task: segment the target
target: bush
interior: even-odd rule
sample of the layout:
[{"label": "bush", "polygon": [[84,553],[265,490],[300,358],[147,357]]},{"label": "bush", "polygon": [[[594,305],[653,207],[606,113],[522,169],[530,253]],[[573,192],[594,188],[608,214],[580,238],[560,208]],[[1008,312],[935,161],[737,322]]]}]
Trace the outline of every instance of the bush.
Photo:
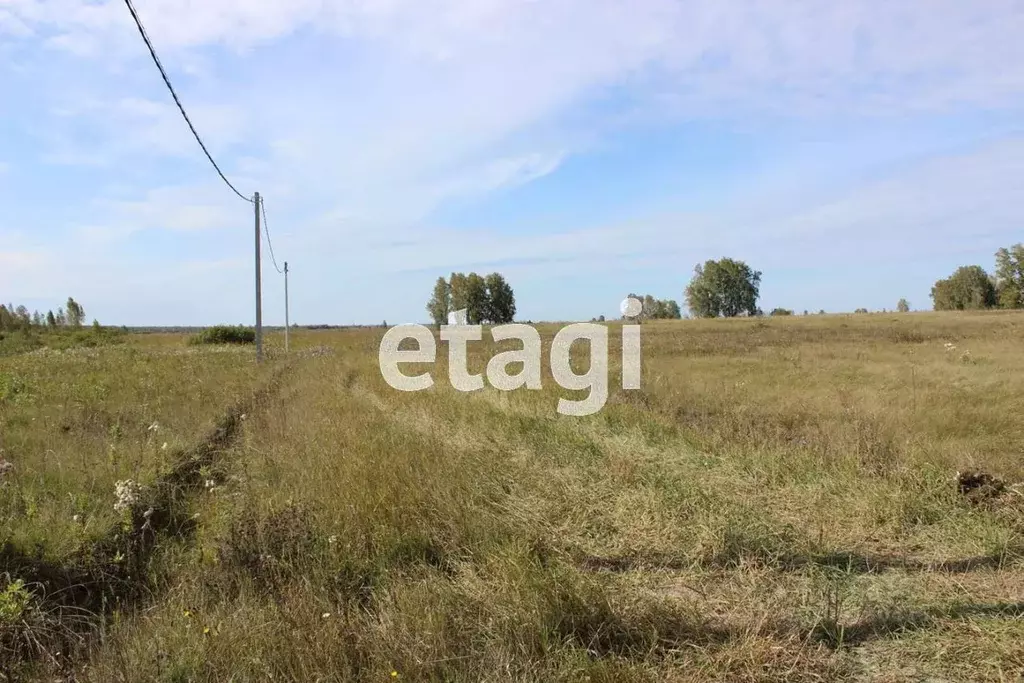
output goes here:
[{"label": "bush", "polygon": [[776,308],[771,311],[770,316],[788,316],[793,315],[793,311],[789,309],[781,308]]},{"label": "bush", "polygon": [[220,325],[208,328],[190,338],[188,343],[192,345],[207,344],[250,344],[255,342],[255,333],[253,329],[242,326],[232,326]]}]

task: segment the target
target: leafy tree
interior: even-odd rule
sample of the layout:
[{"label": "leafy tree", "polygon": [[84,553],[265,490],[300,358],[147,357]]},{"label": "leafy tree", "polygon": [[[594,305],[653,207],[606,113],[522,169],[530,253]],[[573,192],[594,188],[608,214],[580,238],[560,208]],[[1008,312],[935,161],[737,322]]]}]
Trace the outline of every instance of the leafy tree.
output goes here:
[{"label": "leafy tree", "polygon": [[1001,248],[996,253],[996,267],[995,274],[998,305],[1004,308],[1024,308],[1024,244],[1019,243],[1007,248]]},{"label": "leafy tree", "polygon": [[910,311],[910,304],[905,298],[901,298],[897,305],[897,311],[901,313],[906,313]]},{"label": "leafy tree", "polygon": [[93,319],[92,326],[93,332],[98,333],[102,332],[102,328],[100,324],[97,319]]},{"label": "leafy tree", "polygon": [[934,310],[962,310],[990,308],[996,304],[996,294],[993,282],[984,269],[977,265],[960,267],[948,278],[936,282],[931,291]]},{"label": "leafy tree", "polygon": [[752,316],[758,313],[757,302],[762,273],[751,269],[746,263],[728,258],[724,258],[718,261],[710,260],[695,267],[693,278],[686,289],[686,300],[691,313],[698,317],[733,317],[744,313]]},{"label": "leafy tree", "polygon": [[46,323],[48,327],[53,328],[57,327],[57,321],[52,310],[48,310],[46,317]]},{"label": "leafy tree", "polygon": [[427,309],[434,321],[440,324],[445,322],[449,313],[465,309],[467,324],[481,324],[487,322],[498,324],[510,323],[514,320],[516,309],[514,290],[500,273],[492,273],[484,277],[474,272],[468,274],[460,273],[452,273],[448,281],[438,277],[431,299],[427,302]]},{"label": "leafy tree", "polygon": [[772,310],[770,313],[771,316],[791,316],[795,313],[792,310],[779,307]]},{"label": "leafy tree", "polygon": [[6,305],[0,305],[0,331],[13,329],[14,325],[14,318],[10,311]]},{"label": "leafy tree", "polygon": [[516,311],[514,292],[511,287],[502,275],[496,272],[487,275],[485,279],[486,295],[486,310],[485,319],[494,324],[504,324],[513,322]]},{"label": "leafy tree", "polygon": [[18,326],[26,330],[31,324],[31,315],[28,310],[24,305],[19,305],[15,310]]},{"label": "leafy tree", "polygon": [[474,272],[472,272],[466,276],[466,298],[467,320],[468,324],[480,324],[484,322],[487,316],[489,305],[485,278]]},{"label": "leafy tree", "polygon": [[44,323],[44,319],[41,313],[37,310],[32,313],[32,325],[37,327],[41,327]]},{"label": "leafy tree", "polygon": [[450,304],[449,312],[456,311],[468,308],[467,281],[467,276],[463,273],[451,273],[449,280]]},{"label": "leafy tree", "polygon": [[426,307],[429,314],[436,325],[442,325],[446,323],[448,314],[452,311],[451,304],[451,288],[448,282],[442,277],[438,277],[434,287],[433,293]]},{"label": "leafy tree", "polygon": [[627,296],[640,300],[642,305],[640,314],[636,316],[624,316],[622,319],[634,322],[646,319],[680,319],[682,315],[680,307],[676,301],[668,299],[659,300],[649,294],[642,296],[632,293]]},{"label": "leafy tree", "polygon": [[661,309],[662,317],[666,319],[681,319],[682,315],[681,308],[678,302],[674,300],[667,299],[660,302],[662,307]]},{"label": "leafy tree", "polygon": [[84,308],[71,297],[69,297],[66,303],[67,315],[67,322],[69,326],[77,328],[82,326],[85,315]]},{"label": "leafy tree", "polygon": [[864,308],[858,308],[855,310],[855,314],[866,314],[869,312],[868,309]]},{"label": "leafy tree", "polygon": [[647,294],[641,299],[642,305],[641,319],[652,319],[660,317],[659,315],[660,309],[660,302],[651,295]]}]

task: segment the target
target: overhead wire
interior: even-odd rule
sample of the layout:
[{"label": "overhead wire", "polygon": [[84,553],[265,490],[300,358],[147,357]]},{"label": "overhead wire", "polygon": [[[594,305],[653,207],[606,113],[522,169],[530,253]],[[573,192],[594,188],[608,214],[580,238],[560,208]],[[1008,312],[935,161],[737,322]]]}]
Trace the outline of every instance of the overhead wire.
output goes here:
[{"label": "overhead wire", "polygon": [[279,268],[275,258],[270,236],[265,209],[265,201],[261,195],[259,202],[263,220],[263,224],[265,231],[269,251],[273,265],[279,274],[283,274],[283,270]]},{"label": "overhead wire", "polygon": [[227,178],[211,155],[191,121],[174,88],[151,42],[139,16],[130,0],[125,0],[126,5],[134,20],[140,34],[172,97],[189,128],[208,159],[221,178],[227,185],[239,198],[250,203],[254,200],[243,195]]}]

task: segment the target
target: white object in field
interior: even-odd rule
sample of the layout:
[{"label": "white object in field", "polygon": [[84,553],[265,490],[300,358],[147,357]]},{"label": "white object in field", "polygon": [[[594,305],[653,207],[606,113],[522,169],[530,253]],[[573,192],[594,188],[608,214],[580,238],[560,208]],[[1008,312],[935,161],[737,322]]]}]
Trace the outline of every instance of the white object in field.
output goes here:
[{"label": "white object in field", "polygon": [[448,325],[467,325],[467,309],[459,309],[461,310],[449,312],[448,317]]}]

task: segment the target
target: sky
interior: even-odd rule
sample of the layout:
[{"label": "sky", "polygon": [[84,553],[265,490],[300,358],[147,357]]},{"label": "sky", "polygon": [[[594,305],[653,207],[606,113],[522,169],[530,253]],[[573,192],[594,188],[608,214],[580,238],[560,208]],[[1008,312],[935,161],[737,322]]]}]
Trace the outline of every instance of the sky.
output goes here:
[{"label": "sky", "polygon": [[[261,192],[277,266],[288,261],[291,322],[343,324],[422,322],[433,282],[454,271],[503,272],[514,289],[521,320],[574,320],[617,316],[619,303],[630,291],[680,300],[696,264],[728,255],[762,272],[760,307],[815,311],[892,310],[902,296],[916,309],[930,309],[929,288],[962,264],[992,268],[997,248],[1024,241],[1024,6],[1019,0],[342,0],[135,0],[136,8],[190,117],[227,178],[246,196]],[[121,0],[0,0],[0,300],[46,311],[73,296],[92,318],[115,325],[199,325],[254,322],[254,208],[226,187],[191,137]],[[284,287],[263,237],[263,321],[274,326],[284,322]]]}]

